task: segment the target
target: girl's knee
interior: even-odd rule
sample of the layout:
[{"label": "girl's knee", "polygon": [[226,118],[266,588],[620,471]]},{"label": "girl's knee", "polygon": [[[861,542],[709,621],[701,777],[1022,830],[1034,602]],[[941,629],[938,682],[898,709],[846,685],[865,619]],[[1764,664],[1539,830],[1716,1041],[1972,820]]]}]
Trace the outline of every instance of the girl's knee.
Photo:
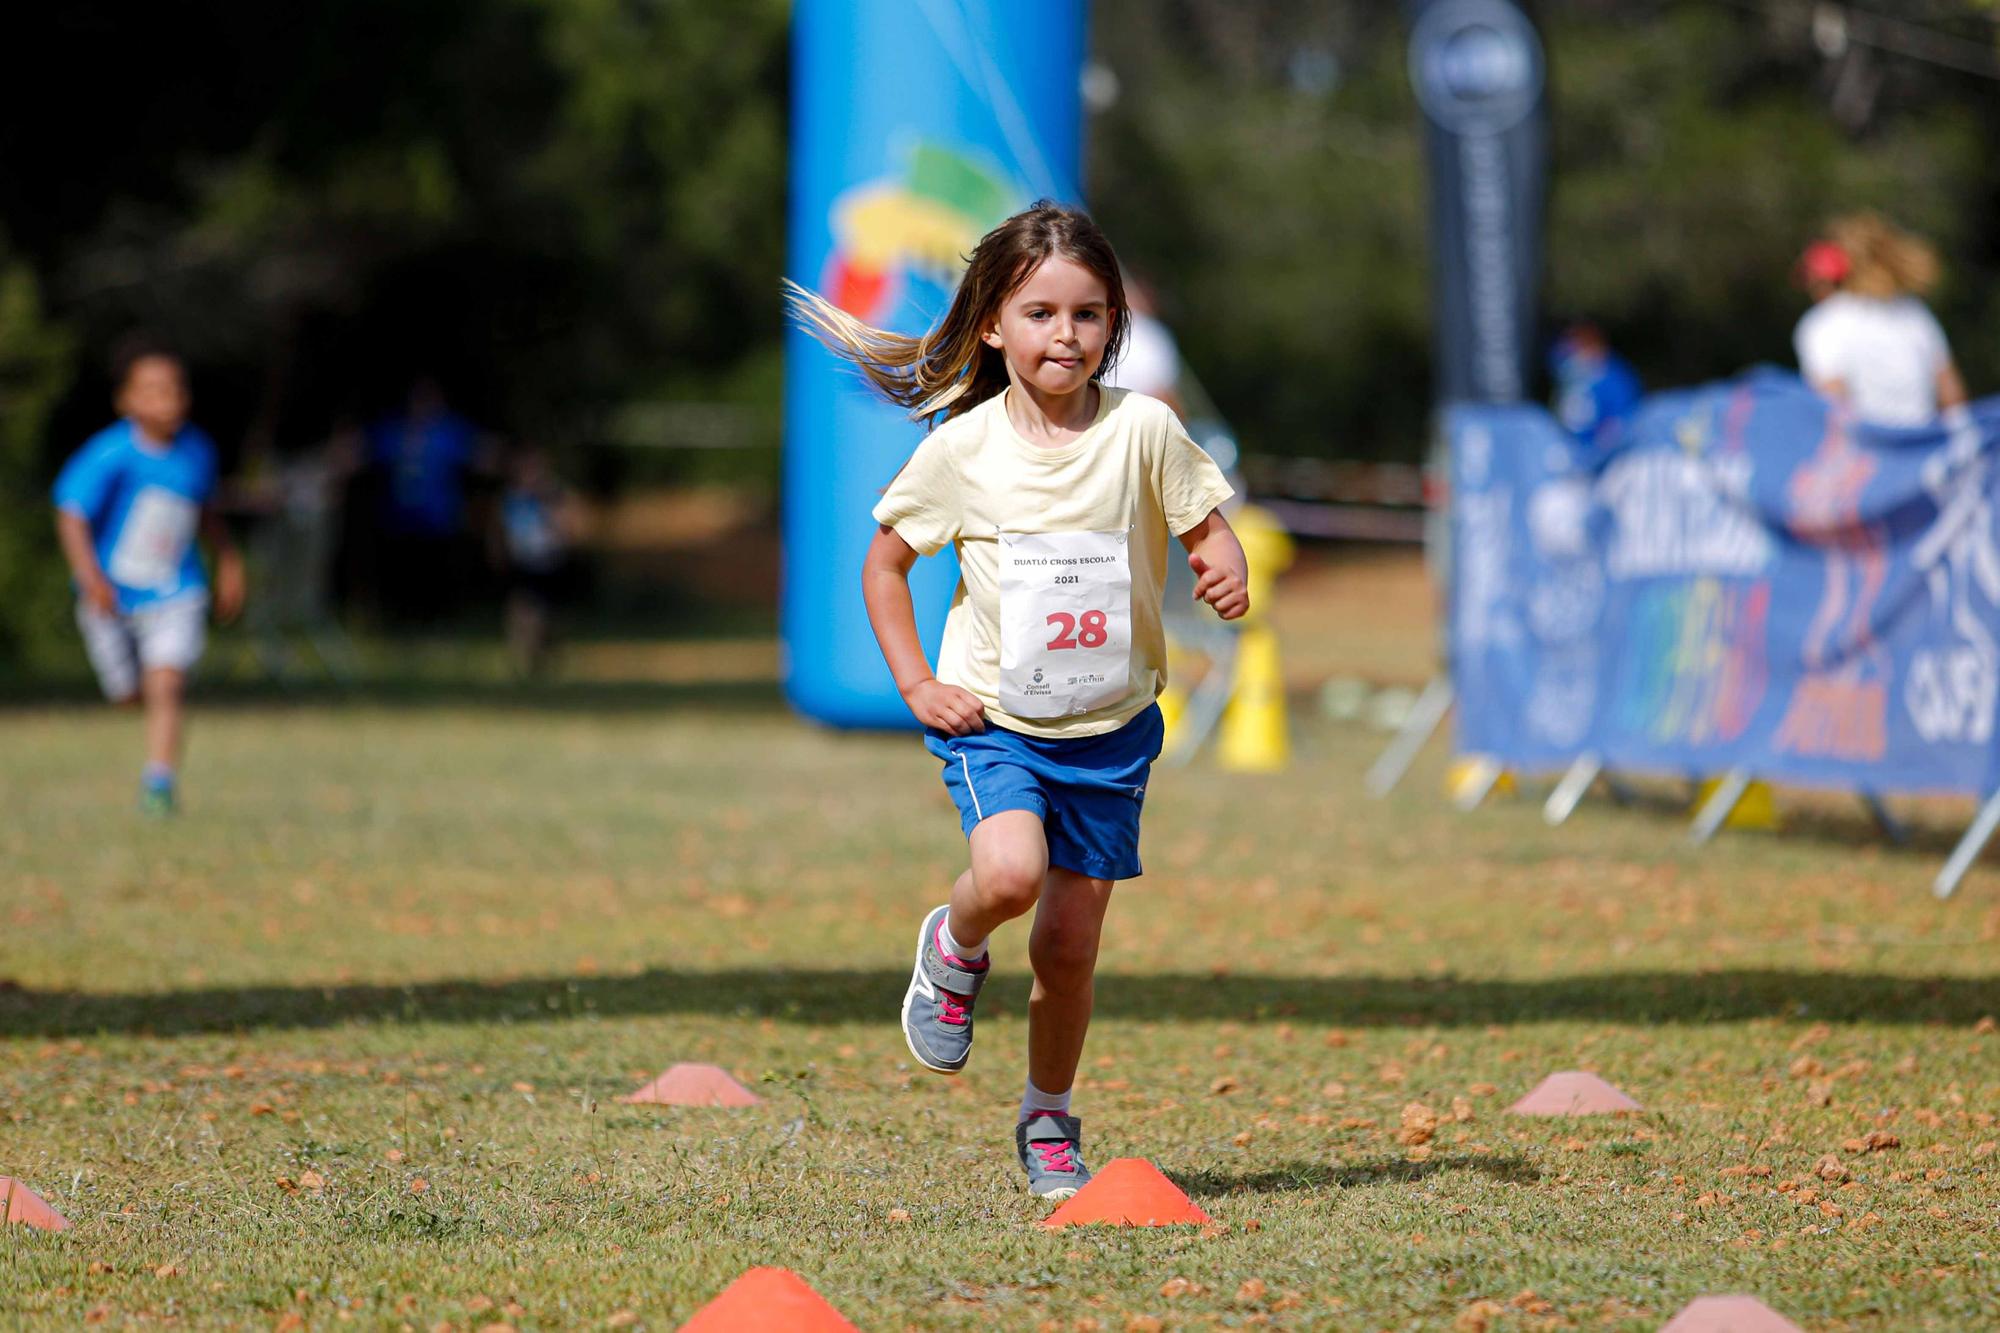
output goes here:
[{"label": "girl's knee", "polygon": [[1030,942],[1031,963],[1037,976],[1047,985],[1087,983],[1094,971],[1099,951],[1100,932],[1096,928],[1059,925],[1035,932]]},{"label": "girl's knee", "polygon": [[1023,915],[1034,907],[1040,895],[1045,872],[1030,855],[1003,855],[974,860],[973,875],[976,891],[989,907],[1010,917]]},{"label": "girl's knee", "polygon": [[1011,917],[1023,914],[1034,907],[1041,894],[1047,871],[1047,853],[1036,826],[1033,837],[1017,836],[983,838],[974,843],[971,869],[976,891],[988,906]]}]

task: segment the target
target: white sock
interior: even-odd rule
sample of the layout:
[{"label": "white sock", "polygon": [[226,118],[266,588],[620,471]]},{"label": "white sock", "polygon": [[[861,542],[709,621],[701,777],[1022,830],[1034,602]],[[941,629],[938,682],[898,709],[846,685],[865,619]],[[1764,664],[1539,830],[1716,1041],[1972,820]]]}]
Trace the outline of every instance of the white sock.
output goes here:
[{"label": "white sock", "polygon": [[1072,1090],[1067,1089],[1059,1093],[1050,1093],[1038,1088],[1030,1078],[1026,1083],[1019,1115],[1019,1120],[1024,1121],[1036,1112],[1050,1112],[1067,1115],[1070,1109]]},{"label": "white sock", "polygon": [[987,942],[984,938],[970,945],[957,941],[952,934],[948,915],[941,924],[939,933],[941,946],[945,952],[967,962],[976,962],[985,957],[988,951]]}]

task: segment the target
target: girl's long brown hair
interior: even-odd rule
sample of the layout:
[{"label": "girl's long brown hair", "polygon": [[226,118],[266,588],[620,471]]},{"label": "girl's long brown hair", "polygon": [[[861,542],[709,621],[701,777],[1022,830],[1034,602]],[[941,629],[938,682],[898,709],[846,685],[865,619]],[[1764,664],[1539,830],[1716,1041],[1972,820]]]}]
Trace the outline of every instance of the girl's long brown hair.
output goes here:
[{"label": "girl's long brown hair", "polygon": [[1003,352],[982,342],[981,335],[995,325],[1004,302],[1052,255],[1077,263],[1104,283],[1110,328],[1099,374],[1114,365],[1127,339],[1128,321],[1119,264],[1107,239],[1088,214],[1042,199],[988,232],[977,244],[945,316],[929,333],[914,337],[876,328],[793,282],[784,284],[790,313],[801,326],[836,355],[852,363],[875,391],[920,419],[958,416],[1006,389],[1008,381]]},{"label": "girl's long brown hair", "polygon": [[1892,224],[1875,212],[1861,212],[1832,219],[1827,228],[1827,236],[1848,255],[1852,269],[1842,285],[1846,290],[1870,297],[1889,298],[1905,294],[1925,295],[1935,286],[1941,269],[1937,252],[1923,239]]}]

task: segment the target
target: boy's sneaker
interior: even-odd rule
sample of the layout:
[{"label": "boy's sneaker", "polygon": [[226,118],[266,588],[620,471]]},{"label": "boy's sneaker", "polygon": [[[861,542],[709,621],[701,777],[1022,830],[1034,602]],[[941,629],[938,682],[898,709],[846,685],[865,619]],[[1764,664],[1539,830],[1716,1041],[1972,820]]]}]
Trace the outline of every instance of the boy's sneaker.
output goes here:
[{"label": "boy's sneaker", "polygon": [[902,1004],[902,1026],[911,1054],[928,1069],[945,1074],[958,1073],[966,1064],[973,1036],[972,1007],[990,969],[988,959],[971,963],[944,952],[938,938],[948,912],[948,905],[938,907],[925,918],[918,941],[912,978]]},{"label": "boy's sneaker", "polygon": [[1018,1155],[1027,1176],[1029,1190],[1034,1196],[1052,1201],[1067,1200],[1091,1180],[1091,1173],[1081,1158],[1081,1122],[1079,1118],[1055,1112],[1042,1111],[1017,1124],[1015,1135]]},{"label": "boy's sneaker", "polygon": [[172,815],[175,810],[175,794],[173,780],[169,778],[148,777],[142,780],[139,807],[142,813],[150,816],[161,817]]}]

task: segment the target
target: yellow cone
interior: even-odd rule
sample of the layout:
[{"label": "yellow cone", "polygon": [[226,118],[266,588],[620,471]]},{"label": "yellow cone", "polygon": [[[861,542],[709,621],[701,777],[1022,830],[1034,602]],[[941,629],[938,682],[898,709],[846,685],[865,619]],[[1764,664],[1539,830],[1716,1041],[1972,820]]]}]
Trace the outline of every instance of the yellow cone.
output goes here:
[{"label": "yellow cone", "polygon": [[1218,760],[1225,769],[1242,772],[1275,772],[1286,768],[1289,757],[1283,686],[1276,635],[1266,623],[1249,623],[1240,631],[1233,689],[1219,728]]},{"label": "yellow cone", "polygon": [[1163,750],[1170,751],[1175,747],[1185,715],[1188,701],[1187,692],[1178,685],[1168,684],[1160,694],[1156,702],[1162,713],[1164,728]]},{"label": "yellow cone", "polygon": [[[1469,798],[1471,792],[1483,786],[1497,761],[1483,754],[1456,757],[1447,768],[1444,785],[1448,798],[1457,803],[1462,803]],[[1493,778],[1488,794],[1511,795],[1517,791],[1516,777],[1510,769],[1501,768]]]},{"label": "yellow cone", "polygon": [[1283,527],[1267,512],[1255,506],[1245,504],[1231,518],[1231,524],[1245,552],[1249,577],[1250,610],[1246,619],[1251,622],[1267,621],[1276,577],[1291,565],[1295,557],[1295,544]]},{"label": "yellow cone", "polygon": [[[1725,822],[1724,827],[1728,828],[1770,832],[1777,831],[1779,824],[1773,789],[1769,783],[1755,779],[1747,785],[1741,798]],[[1719,777],[1713,777],[1702,781],[1693,807],[1699,811],[1723,780]]]}]

